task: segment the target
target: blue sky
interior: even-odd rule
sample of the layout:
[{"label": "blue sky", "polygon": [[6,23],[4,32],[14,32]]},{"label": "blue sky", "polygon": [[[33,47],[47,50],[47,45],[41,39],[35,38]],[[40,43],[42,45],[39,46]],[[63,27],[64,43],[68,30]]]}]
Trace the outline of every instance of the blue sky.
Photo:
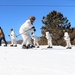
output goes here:
[{"label": "blue sky", "polygon": [[[9,39],[8,34],[10,34],[10,28],[13,28],[15,31],[16,35],[20,34],[19,33],[19,29],[22,24],[31,16],[34,15],[36,17],[36,21],[34,23],[34,27],[35,25],[37,32],[36,30],[36,35],[39,36],[41,36],[41,31],[40,29],[43,25],[41,21],[43,16],[45,16],[52,11],[55,10],[62,13],[65,17],[67,17],[70,22],[71,22],[73,28],[74,26],[75,28],[75,1],[73,0],[0,0],[0,25],[2,28],[5,34],[6,38],[6,40],[10,40],[10,37]],[[17,40],[22,39],[20,35],[17,39]]]}]

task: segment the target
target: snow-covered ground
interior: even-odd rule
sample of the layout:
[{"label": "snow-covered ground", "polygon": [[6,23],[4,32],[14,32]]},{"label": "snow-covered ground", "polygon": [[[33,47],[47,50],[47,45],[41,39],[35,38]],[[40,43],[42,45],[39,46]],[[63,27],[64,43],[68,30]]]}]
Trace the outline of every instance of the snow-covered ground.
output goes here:
[{"label": "snow-covered ground", "polygon": [[46,49],[46,46],[41,46],[41,47],[37,49],[38,48],[30,49],[21,49],[21,47],[19,44],[18,47],[5,47],[1,46],[0,49],[0,75],[75,75],[75,47],[74,45],[72,49],[66,49],[65,47],[59,46],[53,46],[53,49]]}]

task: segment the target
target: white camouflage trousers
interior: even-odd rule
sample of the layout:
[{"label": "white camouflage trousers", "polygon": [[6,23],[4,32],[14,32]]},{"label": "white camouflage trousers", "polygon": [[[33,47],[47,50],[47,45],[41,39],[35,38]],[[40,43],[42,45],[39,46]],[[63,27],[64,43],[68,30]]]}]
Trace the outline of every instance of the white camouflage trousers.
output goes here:
[{"label": "white camouflage trousers", "polygon": [[52,40],[50,39],[46,40],[48,41],[48,46],[52,47]]},{"label": "white camouflage trousers", "polygon": [[27,33],[28,34],[23,34],[21,35],[23,39],[22,46],[25,45],[27,46],[28,44],[32,45],[31,40],[31,38],[29,34]]},{"label": "white camouflage trousers", "polygon": [[71,45],[70,40],[66,40],[66,47],[71,47]]},{"label": "white camouflage trousers", "polygon": [[17,43],[16,39],[11,39],[11,44],[13,45],[17,45]]}]

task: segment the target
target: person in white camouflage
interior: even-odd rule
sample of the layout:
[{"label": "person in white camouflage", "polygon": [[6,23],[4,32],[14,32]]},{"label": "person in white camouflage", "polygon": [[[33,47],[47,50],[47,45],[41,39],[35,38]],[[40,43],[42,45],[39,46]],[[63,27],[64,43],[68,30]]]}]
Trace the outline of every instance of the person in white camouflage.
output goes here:
[{"label": "person in white camouflage", "polygon": [[30,33],[35,31],[35,26],[34,28],[33,24],[35,20],[35,17],[33,16],[29,16],[31,17],[27,20],[26,21],[22,26],[21,26],[19,31],[23,39],[22,46],[23,49],[27,48],[25,49],[29,48],[32,48],[32,45]]}]

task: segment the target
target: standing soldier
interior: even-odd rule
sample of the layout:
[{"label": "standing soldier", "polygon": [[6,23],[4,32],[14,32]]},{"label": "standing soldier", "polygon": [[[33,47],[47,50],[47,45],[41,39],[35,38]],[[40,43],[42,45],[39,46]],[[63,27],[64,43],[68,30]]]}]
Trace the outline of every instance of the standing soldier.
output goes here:
[{"label": "standing soldier", "polygon": [[48,47],[46,48],[52,48],[52,39],[51,35],[47,29],[46,34],[46,36],[48,44]]},{"label": "standing soldier", "polygon": [[66,29],[64,32],[64,39],[66,42],[66,47],[67,49],[71,49],[71,44],[69,35]]},{"label": "standing soldier", "polygon": [[0,47],[1,45],[1,44],[2,39],[5,43],[4,47],[5,46],[7,46],[7,44],[4,33],[1,27],[0,28]]},{"label": "standing soldier", "polygon": [[10,33],[11,32],[9,36],[11,37],[11,45],[10,46],[18,47],[17,46],[16,35],[13,29],[10,29]]},{"label": "standing soldier", "polygon": [[32,33],[32,37],[34,46],[38,48],[39,48],[38,37],[34,34],[36,33]]},{"label": "standing soldier", "polygon": [[33,32],[35,31],[35,26],[34,28],[33,24],[35,20],[35,18],[36,17],[32,16],[27,20],[26,21],[20,28],[20,31],[19,31],[23,39],[22,47],[23,49],[27,48],[25,49],[30,48],[32,47],[30,32],[34,31]]}]

